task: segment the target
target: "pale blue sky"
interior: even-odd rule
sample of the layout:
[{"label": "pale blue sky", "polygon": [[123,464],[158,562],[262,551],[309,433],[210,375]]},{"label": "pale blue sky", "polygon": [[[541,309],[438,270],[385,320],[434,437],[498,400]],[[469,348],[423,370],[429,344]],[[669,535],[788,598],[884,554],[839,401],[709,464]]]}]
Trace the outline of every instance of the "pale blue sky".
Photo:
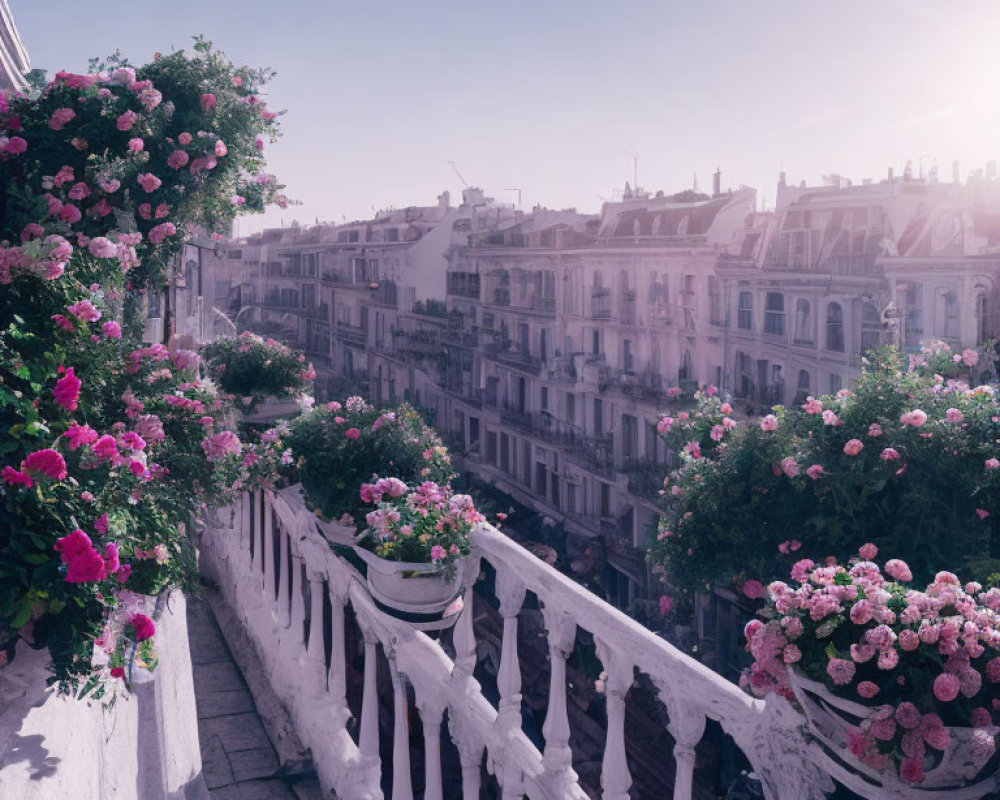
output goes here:
[{"label": "pale blue sky", "polygon": [[[724,185],[752,184],[770,206],[781,167],[791,180],[818,183],[824,173],[882,178],[891,164],[899,175],[907,158],[950,179],[952,160],[960,160],[962,175],[1000,156],[1000,2],[900,0],[721,0],[717,2],[654,0],[434,0],[233,2],[116,0],[8,0],[35,68],[83,70],[89,57],[121,49],[134,63],[148,60],[154,51],[188,46],[192,34],[203,33],[239,63],[270,66],[279,73],[270,90],[270,106],[285,109],[283,139],[269,151],[272,167],[303,206],[268,215],[269,223],[367,217],[377,207],[429,204],[447,187],[455,198],[463,187],[448,162],[454,160],[465,179],[502,201],[513,202],[520,187],[525,209],[537,203],[594,212],[632,177],[635,153],[642,187],[672,191],[690,187],[695,172],[702,190],[711,186],[711,173],[721,165]],[[243,222],[243,233],[261,226],[262,220]]]}]

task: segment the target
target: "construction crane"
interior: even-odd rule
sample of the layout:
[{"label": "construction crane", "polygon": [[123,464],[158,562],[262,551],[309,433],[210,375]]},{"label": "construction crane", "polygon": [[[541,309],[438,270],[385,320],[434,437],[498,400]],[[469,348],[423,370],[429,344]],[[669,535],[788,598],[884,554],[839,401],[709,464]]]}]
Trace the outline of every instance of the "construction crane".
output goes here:
[{"label": "construction crane", "polygon": [[448,162],[452,167],[456,175],[463,185],[467,188],[471,185],[464,179],[459,170],[455,162],[449,160]]}]

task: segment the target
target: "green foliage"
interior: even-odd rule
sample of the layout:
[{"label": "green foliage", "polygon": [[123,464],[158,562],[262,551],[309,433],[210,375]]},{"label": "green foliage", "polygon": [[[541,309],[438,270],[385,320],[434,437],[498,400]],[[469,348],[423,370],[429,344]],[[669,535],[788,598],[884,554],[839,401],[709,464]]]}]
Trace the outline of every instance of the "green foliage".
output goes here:
[{"label": "green foliage", "polygon": [[201,352],[213,379],[222,390],[239,399],[250,397],[256,402],[269,395],[281,399],[297,396],[310,387],[316,372],[302,354],[294,352],[279,342],[246,331],[238,337],[218,339],[204,346]]},{"label": "green foliage", "polygon": [[348,515],[361,528],[365,527],[365,504],[359,493],[361,486],[377,476],[393,476],[408,484],[429,480],[444,485],[452,476],[450,458],[440,439],[411,406],[404,404],[393,410],[378,410],[359,397],[350,397],[342,404],[336,401],[316,408],[292,421],[286,441],[295,459],[295,475],[302,483],[311,506],[326,519],[336,520]]},{"label": "green foliage", "polygon": [[[238,211],[261,208],[280,188],[265,172],[259,141],[277,134],[274,117],[255,98],[268,73],[235,67],[199,39],[191,56],[176,52],[134,72],[112,56],[103,75],[60,74],[28,96],[0,100],[0,430],[0,631],[17,630],[50,649],[54,683],[78,696],[100,697],[116,679],[111,668],[155,663],[154,639],[136,640],[136,596],[194,582],[194,551],[185,531],[194,516],[246,485],[268,480],[283,454],[278,431],[242,443],[235,434],[233,410],[198,373],[198,354],[140,345],[121,318],[148,286],[158,287],[164,267],[180,251],[188,224],[223,225]],[[180,150],[198,169],[174,167],[167,160]]]},{"label": "green foliage", "polygon": [[[776,408],[772,417],[734,426],[730,410],[716,398],[700,397],[698,409],[687,417],[661,422],[682,463],[668,480],[664,519],[650,557],[665,566],[669,583],[688,592],[719,586],[741,587],[748,578],[766,582],[786,572],[798,549],[843,558],[868,540],[908,562],[920,580],[945,567],[972,577],[985,575],[978,566],[1000,554],[994,515],[1000,512],[1000,477],[987,460],[1000,454],[1000,409],[991,387],[969,388],[963,381],[936,376],[917,358],[909,370],[898,352],[883,349],[868,359],[855,391],[808,401],[802,409]],[[916,409],[926,413],[926,423],[901,422],[901,417]],[[855,456],[848,453],[852,439],[862,446]]]}]

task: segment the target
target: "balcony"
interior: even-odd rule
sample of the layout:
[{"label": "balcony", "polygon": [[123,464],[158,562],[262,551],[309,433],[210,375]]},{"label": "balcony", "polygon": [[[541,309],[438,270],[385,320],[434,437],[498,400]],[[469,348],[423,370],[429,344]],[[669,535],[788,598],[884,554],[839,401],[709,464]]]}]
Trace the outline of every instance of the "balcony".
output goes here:
[{"label": "balcony", "polygon": [[[219,586],[224,605],[233,610],[269,682],[313,760],[323,790],[346,800],[376,800],[389,785],[393,799],[414,797],[412,736],[422,727],[423,798],[478,800],[486,782],[498,782],[504,798],[530,797],[534,800],[582,800],[594,796],[627,800],[635,772],[655,763],[673,784],[673,798],[706,797],[703,769],[696,781],[696,753],[709,719],[717,721],[744,753],[772,800],[818,800],[832,787],[827,771],[858,784],[802,735],[802,718],[783,698],[754,699],[485,524],[475,531],[473,557],[490,579],[465,591],[465,608],[451,634],[435,639],[380,611],[356,567],[335,552],[295,486],[281,491],[246,494],[202,538],[202,568]],[[607,676],[596,734],[604,739],[600,764],[584,764],[577,753],[579,724],[595,724],[580,709],[581,698],[595,694],[588,682],[570,681],[567,662],[576,649],[592,645]],[[524,695],[534,684],[544,693],[542,738],[531,731],[523,713]],[[637,736],[635,700],[646,689],[666,709]],[[547,681],[522,684],[522,660],[530,676],[533,656],[548,650]],[[494,689],[484,687],[483,657],[494,650],[498,656]],[[524,626],[537,617],[547,648]],[[380,730],[380,692],[391,710]],[[667,748],[649,759],[651,740]],[[334,526],[327,527],[338,545],[344,543]]]},{"label": "balcony", "polygon": [[367,342],[367,330],[353,326],[348,323],[338,322],[335,327],[335,335],[338,340],[350,346],[364,348]]},{"label": "balcony", "polygon": [[509,350],[510,342],[505,343],[492,343],[485,346],[483,351],[485,356],[493,360],[497,363],[536,376],[540,375],[542,364],[541,360],[529,354],[514,350]]}]

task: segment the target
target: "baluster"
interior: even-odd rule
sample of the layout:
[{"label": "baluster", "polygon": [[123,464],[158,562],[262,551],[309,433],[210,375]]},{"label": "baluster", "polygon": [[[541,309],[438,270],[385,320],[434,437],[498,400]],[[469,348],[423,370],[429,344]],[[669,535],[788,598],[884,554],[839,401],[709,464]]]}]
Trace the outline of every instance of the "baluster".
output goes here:
[{"label": "baluster", "polygon": [[378,710],[377,681],[377,665],[376,660],[378,639],[374,631],[362,628],[365,646],[364,667],[364,689],[362,705],[359,740],[359,749],[363,755],[375,759],[379,758]]},{"label": "baluster", "polygon": [[543,611],[548,636],[551,674],[548,707],[542,731],[545,739],[544,763],[547,770],[555,772],[569,772],[572,765],[572,752],[569,746],[570,731],[567,712],[566,695],[566,660],[572,653],[575,641],[576,623],[569,615],[547,602]]},{"label": "baluster", "polygon": [[246,521],[246,526],[250,542],[248,543],[249,553],[249,560],[252,574],[258,574],[253,571],[260,569],[259,562],[260,553],[259,536],[258,532],[260,528],[258,524],[259,520],[257,512],[257,492],[247,493],[246,515],[242,518]]},{"label": "baluster", "polygon": [[318,666],[320,673],[325,669],[325,659],[323,633],[323,588],[324,580],[322,574],[309,574],[310,598],[310,616],[309,637],[307,647],[307,652],[311,661]]},{"label": "baluster", "polygon": [[469,723],[463,723],[456,714],[452,713],[448,717],[449,734],[459,753],[462,773],[463,800],[479,800],[480,796],[483,745],[477,742],[476,736],[466,728]]},{"label": "baluster", "polygon": [[629,789],[632,783],[625,752],[625,695],[633,681],[632,664],[615,653],[614,644],[598,639],[596,643],[598,655],[607,673],[605,684],[607,719],[606,741],[602,769],[601,783],[603,791],[603,800],[629,800]]},{"label": "baluster", "polygon": [[291,554],[292,574],[290,627],[295,643],[305,645],[304,631],[305,611],[302,574],[304,566],[304,559],[297,554]]},{"label": "baluster", "polygon": [[280,551],[279,562],[277,566],[279,573],[278,579],[279,585],[277,604],[279,626],[289,627],[291,623],[291,609],[289,593],[289,565],[290,535],[279,521],[278,531]]},{"label": "baluster", "polygon": [[475,577],[479,572],[479,559],[470,556],[470,561],[467,565],[465,574],[470,583],[463,596],[464,608],[456,624],[453,640],[456,653],[455,664],[453,674],[471,678],[474,672],[477,661],[476,652],[476,644],[474,628],[474,590],[472,585],[475,581]]},{"label": "baluster", "polygon": [[514,571],[510,567],[497,565],[496,593],[500,602],[500,612],[503,618],[503,636],[501,658],[498,674],[498,685],[501,695],[498,713],[498,723],[503,729],[520,729],[522,725],[521,710],[521,676],[519,663],[517,638],[518,632],[518,614],[522,606],[525,594],[525,585],[519,581]]},{"label": "baluster", "polygon": [[398,670],[395,654],[391,654],[389,659],[394,701],[393,763],[392,800],[413,800],[412,785],[410,766],[407,713],[408,709],[405,677]]},{"label": "baluster", "polygon": [[676,763],[675,786],[673,800],[692,800],[693,781],[696,756],[695,747],[702,737],[705,726],[705,715],[682,703],[673,703],[668,708],[670,718],[668,729],[675,740],[674,755]]},{"label": "baluster", "polygon": [[249,539],[252,529],[249,512],[251,502],[249,493],[245,491],[240,494],[239,505],[239,534],[240,548],[242,552],[250,553],[250,544]]},{"label": "baluster", "polygon": [[263,540],[262,553],[264,568],[264,581],[265,597],[270,604],[275,600],[274,583],[274,548],[273,511],[270,498],[265,495],[264,510]]},{"label": "baluster", "polygon": [[334,702],[338,707],[347,708],[346,693],[345,611],[345,607],[347,600],[346,594],[335,590],[331,581],[329,593],[332,610],[332,619],[331,634],[332,638],[330,667],[328,677],[328,688]]},{"label": "baluster", "polygon": [[443,791],[441,763],[440,737],[444,706],[423,702],[417,702],[423,726],[425,755],[425,788],[423,800],[443,800]]}]

